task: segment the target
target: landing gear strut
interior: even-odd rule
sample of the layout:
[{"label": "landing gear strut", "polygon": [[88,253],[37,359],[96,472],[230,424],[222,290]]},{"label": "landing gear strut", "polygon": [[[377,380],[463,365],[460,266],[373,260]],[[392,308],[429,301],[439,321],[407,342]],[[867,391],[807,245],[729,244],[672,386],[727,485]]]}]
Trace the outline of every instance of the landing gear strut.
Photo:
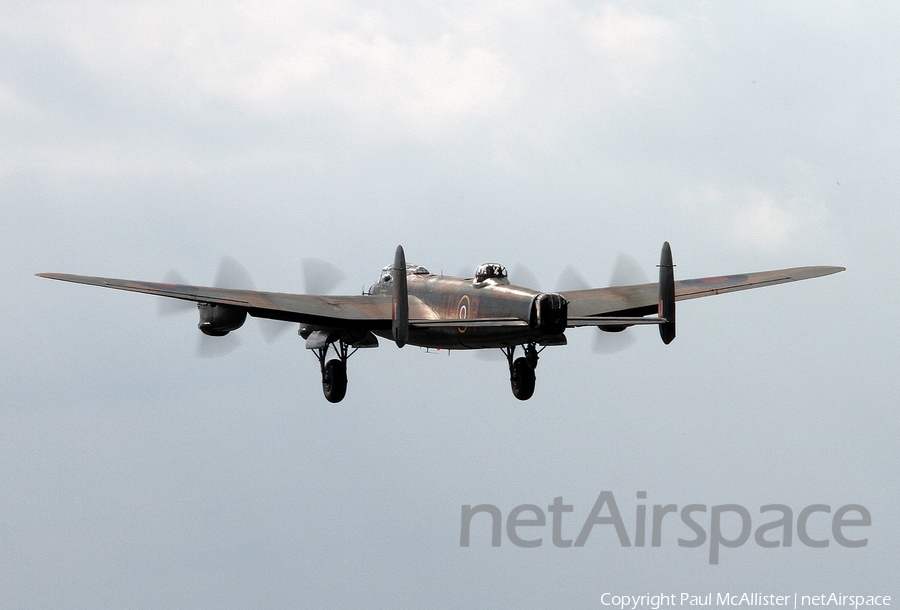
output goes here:
[{"label": "landing gear strut", "polygon": [[538,361],[538,351],[534,342],[524,345],[525,356],[514,359],[515,346],[502,348],[508,360],[510,372],[510,382],[513,395],[520,400],[528,400],[534,394],[536,376],[535,371]]},{"label": "landing gear strut", "polygon": [[[345,397],[347,386],[347,360],[356,350],[349,352],[349,345],[339,340],[314,350],[320,365],[323,393],[327,400],[332,403],[338,403]],[[326,361],[329,346],[332,346],[339,357]]]}]

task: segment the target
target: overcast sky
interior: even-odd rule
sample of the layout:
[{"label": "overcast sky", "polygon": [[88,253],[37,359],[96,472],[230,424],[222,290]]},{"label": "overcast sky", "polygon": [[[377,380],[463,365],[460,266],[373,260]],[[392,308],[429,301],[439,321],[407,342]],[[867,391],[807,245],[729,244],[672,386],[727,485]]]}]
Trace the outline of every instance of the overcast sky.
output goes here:
[{"label": "overcast sky", "polygon": [[[0,327],[0,601],[3,608],[598,607],[603,593],[707,592],[892,595],[900,603],[900,525],[897,237],[900,226],[900,10],[895,3],[445,2],[163,2],[0,2],[0,278],[6,303]],[[317,361],[293,332],[268,345],[252,319],[239,332],[241,348],[217,359],[197,358],[196,313],[159,317],[155,298],[34,278],[41,271],[159,280],[172,268],[195,284],[211,283],[224,254],[242,261],[260,289],[302,293],[304,257],[328,259],[346,274],[338,292],[358,295],[403,244],[408,260],[451,275],[489,260],[529,268],[546,291],[569,264],[595,286],[606,285],[620,251],[638,260],[651,278],[664,240],[671,242],[679,279],[814,264],[847,266],[845,273],[811,281],[681,303],[676,342],[664,347],[653,328],[632,328],[637,344],[616,355],[593,354],[594,329],[571,329],[568,345],[542,353],[534,398],[522,404],[510,392],[506,362],[461,352],[435,354],[386,342],[350,358],[348,397],[336,406],[322,397]],[[597,526],[583,548],[557,548],[550,525],[518,530],[543,545],[520,549],[506,536],[506,516],[519,504],[571,503],[561,534],[575,539],[602,491],[612,491],[632,539],[637,504],[741,504],[760,526],[762,505],[787,504],[796,514],[810,504],[865,506],[872,526],[847,531],[869,540],[865,548],[840,547],[831,535],[830,516],[810,517],[810,535],[832,541],[825,547],[762,548],[754,542],[721,550],[719,566],[709,564],[709,545],[683,549],[676,540],[693,536],[676,515],[667,515],[660,547],[622,548],[611,525]],[[502,546],[493,549],[486,515],[474,519],[470,547],[460,548],[462,505],[497,505],[504,517]]]}]

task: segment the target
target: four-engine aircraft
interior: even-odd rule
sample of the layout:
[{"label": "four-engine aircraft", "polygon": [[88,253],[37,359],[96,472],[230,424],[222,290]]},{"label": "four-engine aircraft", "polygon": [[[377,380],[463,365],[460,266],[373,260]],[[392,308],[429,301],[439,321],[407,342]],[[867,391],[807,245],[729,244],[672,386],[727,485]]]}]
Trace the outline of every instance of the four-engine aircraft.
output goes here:
[{"label": "four-engine aircraft", "polygon": [[[814,266],[676,281],[669,242],[662,247],[658,283],[651,283],[549,293],[510,284],[504,266],[489,262],[478,267],[473,278],[459,278],[433,274],[420,265],[407,264],[402,246],[397,246],[393,264],[385,267],[377,281],[363,295],[335,296],[278,293],[51,273],[37,274],[42,277],[137,292],[196,302],[199,310],[199,329],[208,336],[223,336],[241,327],[248,316],[300,323],[299,333],[319,360],[324,396],[334,404],[344,398],[347,386],[347,360],[357,349],[378,347],[377,336],[394,341],[399,348],[407,344],[429,348],[452,349],[502,349],[508,361],[512,392],[517,399],[528,400],[533,394],[539,353],[547,346],[565,345],[567,328],[593,326],[614,333],[634,325],[656,325],[665,345],[676,338],[675,301],[679,301],[818,277],[844,271],[842,267]],[[514,356],[521,346],[524,356]],[[330,348],[336,357],[328,359]]]}]

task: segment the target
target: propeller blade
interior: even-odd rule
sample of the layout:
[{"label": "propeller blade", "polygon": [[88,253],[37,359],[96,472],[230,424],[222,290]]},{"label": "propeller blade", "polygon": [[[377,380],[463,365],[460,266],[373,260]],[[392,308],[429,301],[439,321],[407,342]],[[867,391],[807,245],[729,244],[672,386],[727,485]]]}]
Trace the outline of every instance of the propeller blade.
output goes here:
[{"label": "propeller blade", "polygon": [[291,329],[291,322],[261,318],[257,318],[258,327],[263,338],[268,343],[272,343],[285,335],[287,331]]},{"label": "propeller blade", "polygon": [[311,258],[302,259],[301,265],[304,278],[304,286],[307,294],[320,295],[328,294],[335,288],[345,279],[345,275],[335,265],[323,260]]},{"label": "propeller blade", "polygon": [[[621,251],[617,256],[609,282],[609,286],[623,286],[650,283],[649,279],[641,266],[636,260]],[[598,329],[593,346],[593,352],[600,354],[612,354],[620,352],[634,345],[637,341],[636,336],[628,329],[617,332],[609,332]]]},{"label": "propeller blade", "polygon": [[510,276],[510,281],[513,285],[539,290],[540,283],[535,274],[527,267],[521,264],[516,264]]},{"label": "propeller blade", "polygon": [[[159,297],[157,301],[157,311],[160,316],[168,316],[196,309],[196,304],[191,301],[165,297]],[[162,282],[169,284],[187,284],[187,281],[174,269],[170,269],[163,277]]]},{"label": "propeller blade", "polygon": [[[221,259],[214,286],[250,290],[255,290],[255,283],[246,268],[233,258],[226,256]],[[263,338],[267,343],[271,343],[281,337],[291,328],[290,323],[275,320],[257,319],[257,325]],[[217,348],[222,354],[217,353],[215,349],[209,351],[209,357],[226,354],[235,349],[241,343],[237,342],[234,347],[222,347],[217,344]],[[227,338],[232,335],[227,335],[222,338],[210,337],[214,340]]]},{"label": "propeller blade", "polygon": [[560,274],[556,284],[556,291],[588,290],[590,287],[587,281],[573,266],[567,265]]},{"label": "propeller blade", "polygon": [[240,347],[241,342],[239,337],[231,333],[221,337],[216,337],[210,336],[200,333],[195,353],[199,358],[215,358],[227,355]]},{"label": "propeller blade", "polygon": [[617,257],[609,282],[609,286],[623,286],[650,283],[650,280],[641,265],[634,259],[626,254],[620,252]]},{"label": "propeller blade", "polygon": [[220,263],[213,286],[221,288],[226,288],[250,290],[255,290],[254,282],[248,271],[235,259],[228,256],[223,256]]},{"label": "propeller blade", "polygon": [[594,353],[607,355],[620,352],[634,345],[637,341],[636,336],[628,329],[618,332],[605,332],[598,328],[594,339],[593,348]]},{"label": "propeller blade", "polygon": [[[338,267],[324,260],[312,258],[306,258],[301,261],[301,266],[304,279],[304,289],[306,294],[321,295],[329,294],[345,279],[345,275]],[[269,343],[273,342],[282,336],[291,328],[290,323],[275,320],[259,319],[259,327],[264,340]]]},{"label": "propeller blade", "polygon": [[470,278],[474,277],[474,269],[477,267],[473,265],[467,265],[459,269],[453,277],[464,278]]},{"label": "propeller blade", "polygon": [[[620,253],[617,257],[610,279],[609,286],[616,286],[649,283],[649,280],[639,263],[624,253]],[[618,332],[610,332],[597,329],[593,345],[593,352],[600,354],[612,354],[620,352],[630,347],[636,343],[637,339],[628,329]],[[590,285],[580,273],[569,264],[564,268],[557,281],[556,291],[586,290],[590,289]]]},{"label": "propeller blade", "polygon": [[[221,260],[212,286],[216,287],[254,290],[254,283],[247,269],[233,258],[225,256]],[[226,355],[240,347],[241,342],[237,335],[231,334],[220,337],[213,337],[200,333],[195,352],[199,358],[213,358]],[[197,310],[197,304],[191,301],[167,298],[160,298],[157,306],[159,315],[167,315]],[[290,328],[289,323],[273,320],[257,319],[258,326],[263,337],[267,342],[272,342],[281,336]],[[170,269],[163,278],[163,283],[178,284],[189,284],[175,269]]]},{"label": "propeller blade", "polygon": [[501,349],[479,349],[475,350],[475,357],[479,360],[487,362],[498,362],[507,360],[506,356]]}]

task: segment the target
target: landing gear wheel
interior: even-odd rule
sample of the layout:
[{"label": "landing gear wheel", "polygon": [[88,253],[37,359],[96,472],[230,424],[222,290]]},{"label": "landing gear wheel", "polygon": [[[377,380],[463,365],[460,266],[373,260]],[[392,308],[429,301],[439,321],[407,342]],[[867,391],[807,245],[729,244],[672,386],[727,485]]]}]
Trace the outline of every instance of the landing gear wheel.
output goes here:
[{"label": "landing gear wheel", "polygon": [[322,373],[322,382],[323,392],[327,400],[332,403],[338,403],[345,397],[347,385],[346,363],[341,360],[333,359],[327,362],[324,367]]},{"label": "landing gear wheel", "polygon": [[515,360],[510,370],[510,381],[513,394],[519,400],[527,400],[532,397],[535,387],[535,372],[528,362],[526,358],[520,357]]}]

